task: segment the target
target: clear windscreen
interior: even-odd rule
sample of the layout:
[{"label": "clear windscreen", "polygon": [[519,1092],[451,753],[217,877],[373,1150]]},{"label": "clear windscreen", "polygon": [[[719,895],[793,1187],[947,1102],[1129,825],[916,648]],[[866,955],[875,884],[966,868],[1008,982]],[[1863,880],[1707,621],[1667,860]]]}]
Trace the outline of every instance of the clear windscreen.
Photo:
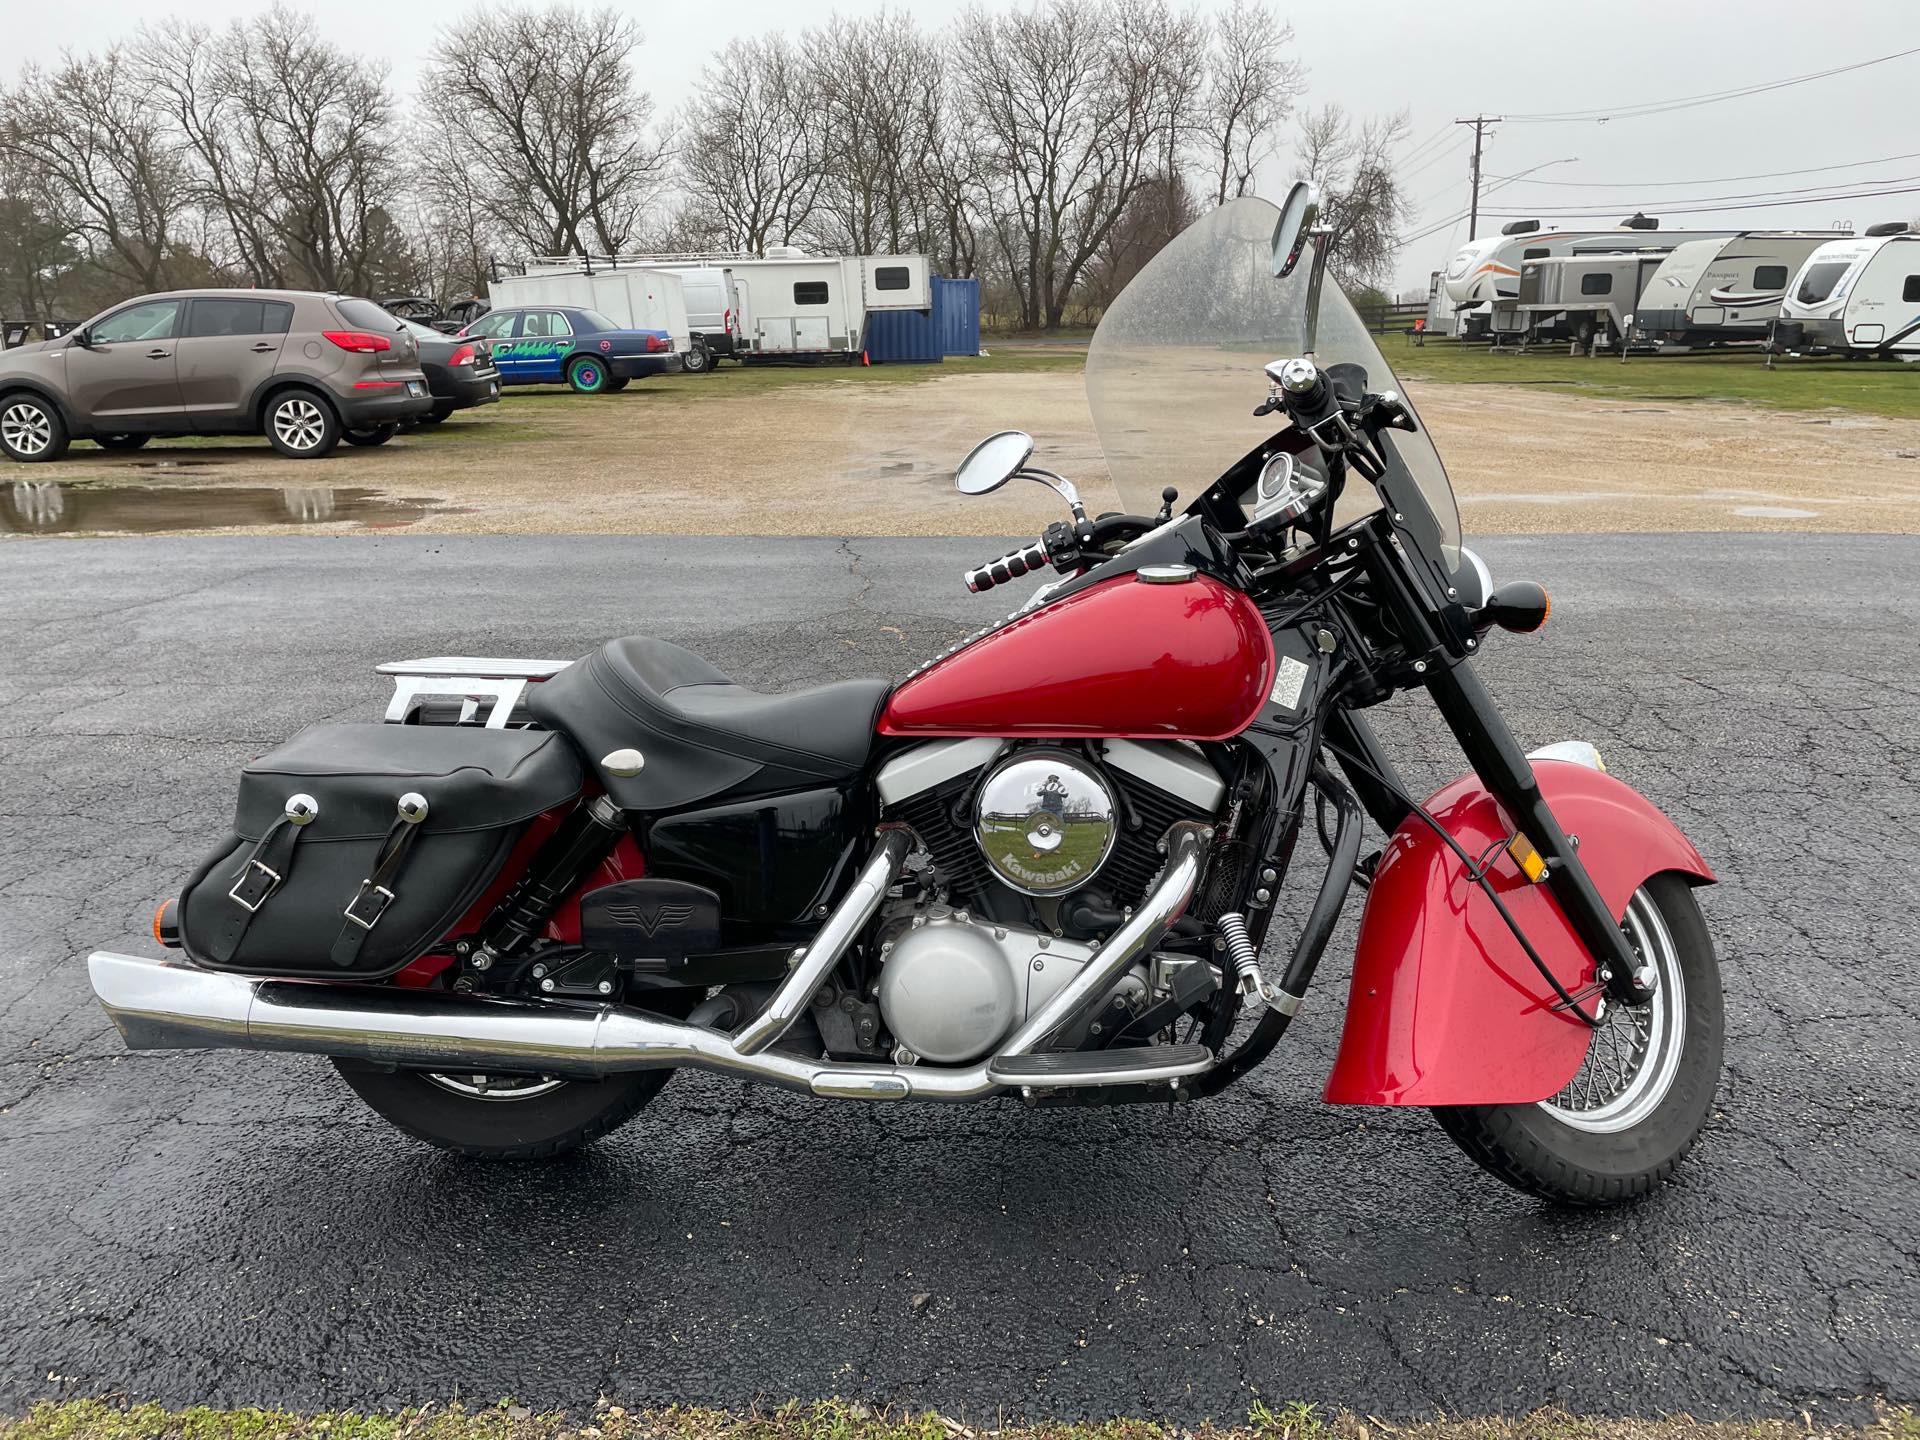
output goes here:
[{"label": "clear windscreen", "polygon": [[[1269,201],[1243,197],[1211,211],[1163,248],[1107,309],[1091,343],[1086,371],[1089,406],[1113,483],[1125,510],[1148,516],[1159,508],[1162,487],[1173,485],[1189,501],[1280,427],[1280,417],[1254,417],[1253,410],[1267,395],[1264,364],[1304,353],[1311,251],[1284,280],[1272,275],[1272,239],[1281,212]],[[1401,388],[1386,359],[1331,275],[1323,281],[1314,359],[1323,368],[1346,361],[1364,367],[1372,391]],[[1460,544],[1458,510],[1444,467],[1423,426],[1390,438],[1435,515],[1450,568]],[[1341,524],[1379,507],[1376,492],[1357,474],[1349,481],[1335,515]]]}]

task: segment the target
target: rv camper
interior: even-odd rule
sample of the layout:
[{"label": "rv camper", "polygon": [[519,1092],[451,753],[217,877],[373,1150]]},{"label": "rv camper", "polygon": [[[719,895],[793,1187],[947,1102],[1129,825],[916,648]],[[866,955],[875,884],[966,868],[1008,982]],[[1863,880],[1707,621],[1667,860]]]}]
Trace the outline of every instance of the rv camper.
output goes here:
[{"label": "rv camper", "polygon": [[1814,250],[1837,238],[1835,232],[1776,232],[1743,232],[1730,238],[1692,240],[1675,247],[1648,283],[1634,320],[1637,333],[1656,345],[1697,347],[1765,339],[1782,306],[1791,280]]},{"label": "rv camper", "polygon": [[1813,250],[1792,281],[1774,330],[1775,345],[1783,348],[1904,357],[1920,355],[1920,231],[1907,222],[1869,226],[1862,238],[1830,241]]},{"label": "rv camper", "polygon": [[1647,283],[1668,257],[1665,252],[1633,250],[1622,253],[1581,251],[1565,256],[1523,262],[1517,301],[1512,306],[1523,341],[1568,340],[1584,348],[1615,348],[1626,334]]},{"label": "rv camper", "polygon": [[660,270],[636,268],[569,271],[530,266],[527,274],[502,276],[490,282],[489,295],[492,308],[559,305],[596,310],[620,326],[667,330],[683,367],[693,344],[683,284],[679,276]]},{"label": "rv camper", "polygon": [[1659,231],[1658,222],[1638,213],[1610,230],[1542,230],[1539,220],[1518,220],[1506,225],[1499,234],[1472,240],[1455,255],[1447,270],[1446,290],[1457,309],[1455,332],[1465,338],[1518,338],[1522,318],[1516,309],[1521,268],[1525,261],[1563,257],[1584,250],[1669,250],[1682,241],[1709,235],[1726,236],[1730,231]]}]

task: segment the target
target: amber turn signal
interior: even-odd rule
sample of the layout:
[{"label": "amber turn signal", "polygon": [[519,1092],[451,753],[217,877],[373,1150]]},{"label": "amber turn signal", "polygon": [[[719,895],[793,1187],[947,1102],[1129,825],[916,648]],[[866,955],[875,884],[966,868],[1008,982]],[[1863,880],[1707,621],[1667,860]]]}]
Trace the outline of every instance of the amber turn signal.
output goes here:
[{"label": "amber turn signal", "polygon": [[1545,860],[1524,836],[1516,833],[1507,844],[1506,849],[1530,883],[1539,884],[1546,875],[1547,867]]},{"label": "amber turn signal", "polygon": [[152,919],[152,932],[157,943],[166,948],[180,948],[181,942],[178,921],[178,902],[176,898],[167,898],[157,908]]}]

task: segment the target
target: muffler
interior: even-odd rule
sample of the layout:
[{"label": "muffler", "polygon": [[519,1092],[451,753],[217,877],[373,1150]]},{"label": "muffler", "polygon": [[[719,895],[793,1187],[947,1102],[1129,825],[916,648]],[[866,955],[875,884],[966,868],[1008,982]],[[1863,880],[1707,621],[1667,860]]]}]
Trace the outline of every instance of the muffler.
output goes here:
[{"label": "muffler", "polygon": [[[962,1069],[886,1066],[815,1060],[776,1050],[751,1051],[727,1034],[701,1026],[602,1005],[486,998],[449,992],[255,978],[205,971],[180,963],[102,951],[88,957],[93,990],[130,1049],[221,1048],[320,1054],[403,1068],[476,1073],[511,1072],[593,1079],[620,1072],[656,1068],[699,1068],[835,1098],[973,1100],[1005,1087],[988,1073],[995,1061],[1032,1052],[1162,938],[1191,901],[1201,877],[1210,830],[1184,822],[1168,831],[1168,862],[1154,888],[1076,977],[1014,1033],[995,1056]],[[1090,1072],[1059,1084],[1124,1083]]]}]

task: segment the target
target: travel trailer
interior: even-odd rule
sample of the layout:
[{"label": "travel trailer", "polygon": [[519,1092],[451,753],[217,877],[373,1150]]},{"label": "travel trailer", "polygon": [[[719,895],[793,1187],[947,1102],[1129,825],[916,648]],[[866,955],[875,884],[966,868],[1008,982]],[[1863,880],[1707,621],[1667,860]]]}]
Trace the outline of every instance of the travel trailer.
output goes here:
[{"label": "travel trailer", "polygon": [[1521,318],[1513,306],[1518,302],[1521,267],[1526,261],[1563,257],[1584,249],[1618,251],[1649,249],[1666,252],[1687,239],[1730,235],[1730,231],[1660,231],[1656,221],[1637,214],[1616,227],[1602,230],[1542,230],[1539,220],[1518,220],[1504,226],[1499,234],[1480,237],[1467,243],[1453,258],[1446,271],[1446,292],[1456,307],[1455,332],[1465,338],[1518,338]]},{"label": "travel trailer", "polygon": [[1525,341],[1566,340],[1587,348],[1615,348],[1628,331],[1647,284],[1669,257],[1665,252],[1636,250],[1624,252],[1584,252],[1523,262],[1517,300],[1511,307],[1518,319],[1511,323]]},{"label": "travel trailer", "polygon": [[1869,226],[1862,238],[1830,241],[1813,250],[1793,279],[1772,334],[1778,348],[1903,357],[1920,355],[1920,233],[1907,221]]},{"label": "travel trailer", "polygon": [[737,307],[744,316],[735,353],[747,358],[856,358],[863,352],[866,317],[872,312],[900,310],[929,311],[932,305],[930,264],[924,255],[820,257],[795,247],[770,247],[763,256],[726,253],[639,254],[536,261],[528,266],[529,274],[588,271],[614,273],[641,267],[676,270],[724,266],[732,276]]},{"label": "travel trailer", "polygon": [[1724,239],[1691,240],[1675,247],[1647,283],[1634,319],[1635,332],[1655,345],[1697,347],[1764,339],[1781,310],[1791,280],[1814,251],[1837,238],[1851,238],[1851,232],[1749,231]]},{"label": "travel trailer", "polygon": [[683,282],[680,277],[666,271],[634,267],[593,271],[536,270],[530,266],[527,274],[500,276],[489,283],[489,297],[492,308],[559,305],[596,310],[623,327],[667,330],[683,366],[694,347]]}]

